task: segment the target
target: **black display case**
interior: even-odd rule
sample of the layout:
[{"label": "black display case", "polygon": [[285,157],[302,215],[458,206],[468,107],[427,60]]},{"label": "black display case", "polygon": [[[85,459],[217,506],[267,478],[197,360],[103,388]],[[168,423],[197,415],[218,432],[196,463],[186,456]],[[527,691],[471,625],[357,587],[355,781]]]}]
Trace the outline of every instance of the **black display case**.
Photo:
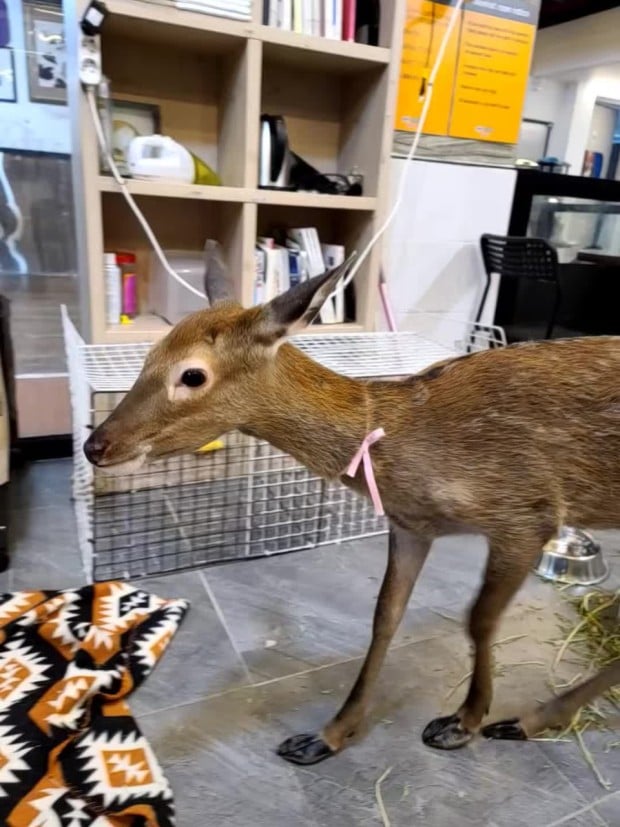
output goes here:
[{"label": "black display case", "polygon": [[[561,303],[554,338],[570,335],[591,335],[620,334],[620,182],[616,181],[541,172],[536,170],[518,170],[508,231],[508,235],[543,238],[557,250],[559,264],[558,273],[561,292]],[[505,280],[500,283],[494,323],[506,327],[514,327],[531,331],[529,338],[541,338],[555,297],[549,285]]]}]

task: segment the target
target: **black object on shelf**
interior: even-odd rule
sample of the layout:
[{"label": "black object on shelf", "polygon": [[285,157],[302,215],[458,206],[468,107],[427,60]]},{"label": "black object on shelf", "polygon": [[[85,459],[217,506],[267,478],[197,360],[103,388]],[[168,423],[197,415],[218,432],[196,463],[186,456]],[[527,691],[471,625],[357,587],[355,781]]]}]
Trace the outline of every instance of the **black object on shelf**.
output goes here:
[{"label": "black object on shelf", "polygon": [[289,180],[292,186],[296,190],[314,191],[325,194],[356,196],[361,196],[363,191],[362,184],[358,181],[351,181],[348,176],[340,174],[322,174],[294,152],[290,152],[291,162],[289,174]]},{"label": "black object on shelf", "polygon": [[379,0],[357,0],[356,5],[356,22],[355,41],[367,45],[378,46],[379,42],[380,16],[380,4]]}]

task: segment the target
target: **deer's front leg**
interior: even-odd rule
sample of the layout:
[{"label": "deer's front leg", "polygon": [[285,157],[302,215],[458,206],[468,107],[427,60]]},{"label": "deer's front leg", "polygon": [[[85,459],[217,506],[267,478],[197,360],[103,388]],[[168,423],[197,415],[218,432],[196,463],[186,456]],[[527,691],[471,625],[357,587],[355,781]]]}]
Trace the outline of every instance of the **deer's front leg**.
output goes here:
[{"label": "deer's front leg", "polygon": [[390,643],[402,618],[413,587],[427,556],[431,543],[416,537],[396,526],[391,525],[387,568],[378,598],[374,616],[372,641],[357,681],[340,711],[320,734],[306,734],[294,736],[283,742],[278,749],[278,754],[290,762],[301,764],[314,764],[331,756],[343,748],[346,739],[354,735],[366,713],[372,691]]}]

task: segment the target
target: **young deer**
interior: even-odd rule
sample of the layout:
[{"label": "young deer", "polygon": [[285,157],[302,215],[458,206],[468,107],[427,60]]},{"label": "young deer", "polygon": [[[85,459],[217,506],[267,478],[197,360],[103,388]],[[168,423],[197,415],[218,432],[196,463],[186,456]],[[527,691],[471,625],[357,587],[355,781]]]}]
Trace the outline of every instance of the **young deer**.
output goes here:
[{"label": "young deer", "polygon": [[[330,372],[284,340],[310,323],[348,265],[303,282],[264,306],[245,309],[226,298],[216,252],[208,250],[205,283],[212,307],[185,318],[150,351],[138,380],[114,412],[91,435],[84,448],[91,463],[117,473],[138,468],[145,460],[193,451],[233,429],[268,441],[325,478],[338,479],[363,495],[370,493],[362,467],[352,479],[344,473],[368,433],[382,427],[386,435],[371,448],[375,478],[390,524],[387,568],[376,606],[371,644],[358,678],[343,706],[320,734],[295,735],[279,746],[279,755],[294,763],[311,764],[335,754],[359,728],[368,708],[371,691],[434,538],[451,533],[478,533],[488,537],[489,553],[482,588],[471,610],[468,627],[474,648],[474,668],[466,700],[454,715],[433,720],[422,733],[425,744],[442,749],[460,748],[478,732],[492,699],[491,644],[500,616],[525,579],[542,548],[564,525],[603,529],[620,528],[620,337],[585,338],[514,346],[451,359],[402,381],[358,381]],[[580,706],[620,681],[620,661],[588,681],[523,716],[483,728],[486,737],[524,739],[548,727],[566,723]]]}]

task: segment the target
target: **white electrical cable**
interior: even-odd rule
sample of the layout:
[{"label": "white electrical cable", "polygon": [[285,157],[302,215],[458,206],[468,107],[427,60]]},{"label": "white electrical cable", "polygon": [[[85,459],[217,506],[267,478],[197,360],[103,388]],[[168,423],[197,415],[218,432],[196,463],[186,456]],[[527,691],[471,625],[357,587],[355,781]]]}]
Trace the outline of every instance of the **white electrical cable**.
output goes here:
[{"label": "white electrical cable", "polygon": [[[329,298],[335,297],[337,293],[345,289],[350,283],[374,246],[391,224],[397,213],[403,200],[405,185],[410,168],[410,164],[417,150],[432,99],[434,83],[442,63],[451,36],[458,19],[461,8],[466,0],[457,0],[451,14],[449,22],[443,37],[425,89],[424,102],[414,135],[399,181],[396,198],[391,210],[386,219],[367,244],[342,282]],[[133,198],[127,187],[127,182],[120,174],[107,144],[97,106],[94,87],[90,86],[86,90],[87,98],[101,150],[122,193],[139,222],[166,272],[176,281],[195,295],[207,301],[206,295],[194,287],[179,276],[169,264],[151,228]]]},{"label": "white electrical cable", "polygon": [[153,231],[132,196],[128,189],[126,180],[122,178],[107,144],[97,105],[94,87],[90,86],[85,89],[99,144],[102,152],[122,193],[142,227],[156,254],[167,273],[177,282],[195,295],[206,301],[206,295],[185,280],[174,271],[168,262],[161,248]]},{"label": "white electrical cable", "polygon": [[[458,0],[452,10],[451,16],[439,48],[435,62],[430,73],[424,96],[424,103],[409,151],[405,159],[405,163],[400,176],[396,199],[390,212],[381,226],[373,236],[358,258],[338,289],[338,291],[345,289],[354,277],[373,247],[389,227],[398,211],[403,200],[405,185],[410,168],[410,163],[416,152],[431,103],[434,83],[439,70],[441,66],[448,43],[458,19],[459,12],[466,0]],[[335,290],[330,298],[337,294]]]}]

